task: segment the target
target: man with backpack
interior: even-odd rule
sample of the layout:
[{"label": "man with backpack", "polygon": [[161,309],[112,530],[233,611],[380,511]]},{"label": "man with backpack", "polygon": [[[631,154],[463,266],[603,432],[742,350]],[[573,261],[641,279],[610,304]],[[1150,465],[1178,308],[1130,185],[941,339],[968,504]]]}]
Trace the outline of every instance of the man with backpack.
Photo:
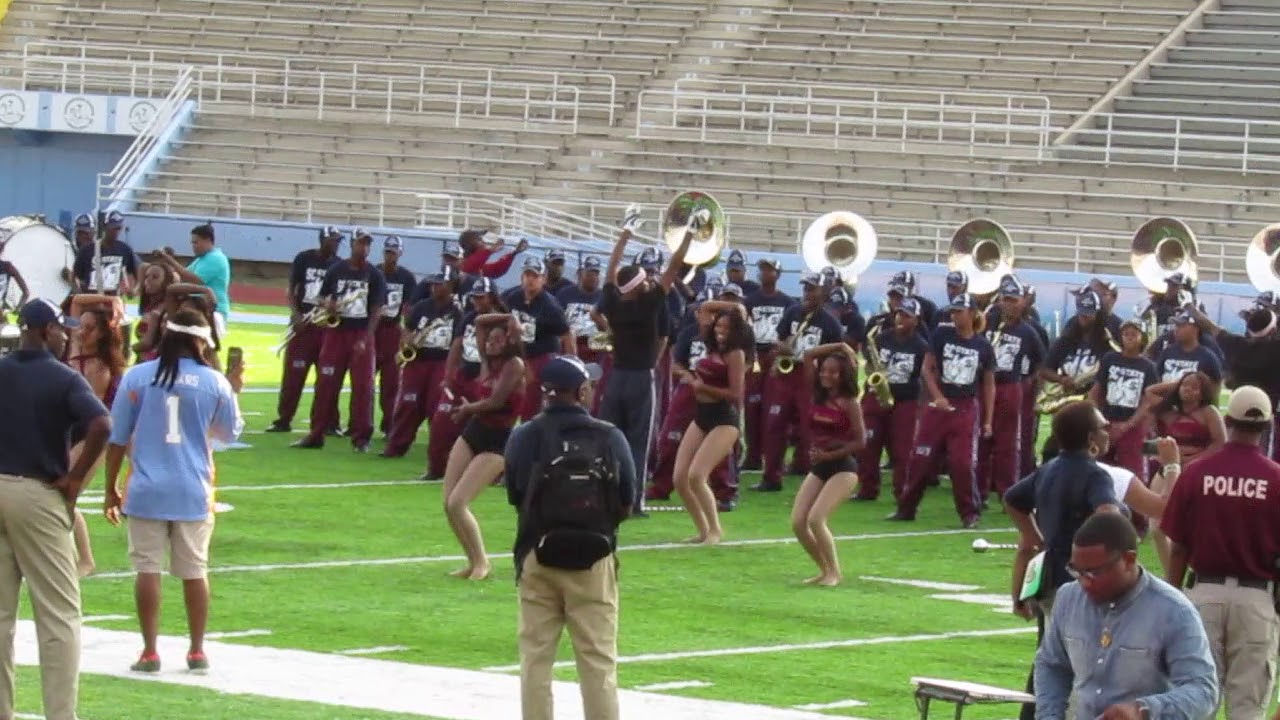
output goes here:
[{"label": "man with backpack", "polygon": [[636,470],[625,435],[613,425],[591,417],[585,405],[590,382],[599,378],[600,369],[571,356],[557,356],[548,361],[538,374],[546,402],[542,413],[513,430],[505,448],[505,483],[510,503],[518,509],[518,527],[514,551],[520,606],[519,639],[523,720],[553,720],[552,690],[553,666],[561,633],[567,624],[573,641],[585,715],[593,720],[617,720],[619,716],[616,673],[618,606],[616,544],[617,526],[632,512],[637,486]]}]

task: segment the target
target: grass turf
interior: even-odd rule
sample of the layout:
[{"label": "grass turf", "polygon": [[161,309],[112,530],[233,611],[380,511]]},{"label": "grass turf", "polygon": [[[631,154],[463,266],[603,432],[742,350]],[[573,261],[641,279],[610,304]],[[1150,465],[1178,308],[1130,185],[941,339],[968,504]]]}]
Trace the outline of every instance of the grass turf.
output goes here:
[{"label": "grass turf", "polygon": [[[788,510],[798,480],[789,477],[784,493],[745,493],[740,507],[724,517],[727,541],[760,540],[758,544],[623,550],[621,556],[620,686],[694,680],[712,684],[668,693],[781,707],[855,699],[866,705],[825,711],[832,716],[894,720],[916,716],[909,678],[920,674],[1021,688],[1034,647],[1034,633],[910,641],[903,636],[1028,628],[1022,621],[986,605],[932,597],[941,591],[860,579],[864,576],[936,581],[977,587],[970,594],[1007,595],[1010,553],[973,554],[969,544],[976,536],[1011,543],[1004,516],[992,510],[977,533],[959,531],[947,488],[929,491],[916,523],[885,523],[890,502],[848,503],[831,519],[847,581],[837,589],[802,586],[814,568],[790,537]],[[261,433],[274,416],[275,393],[246,392],[241,398],[251,449],[218,453],[219,500],[235,508],[220,515],[211,554],[213,598],[210,631],[271,630],[270,635],[222,641],[325,652],[376,646],[406,646],[383,659],[473,669],[516,665],[516,602],[510,551],[515,515],[498,488],[484,492],[473,506],[495,565],[492,580],[476,583],[447,578],[461,554],[442,517],[440,484],[407,483],[335,488],[270,488],[276,485],[410,481],[423,470],[425,430],[408,458],[391,460],[352,453],[347,442],[331,442],[320,452],[287,448],[296,436]],[[81,712],[87,720],[164,717],[378,720],[407,716],[312,703],[289,702],[125,679],[85,676]],[[125,536],[86,506],[100,575],[83,581],[85,615],[134,614]],[[282,335],[279,327],[232,324],[229,344],[245,347],[249,389],[271,389],[279,382],[279,364],[270,349]],[[628,522],[620,532],[623,546],[670,543],[688,535],[691,525],[683,513],[654,512],[650,519]],[[878,644],[630,661],[636,655],[848,641],[880,637]],[[178,582],[166,578],[162,634],[185,634]],[[26,667],[20,671],[19,707],[33,713],[39,705],[36,672]],[[965,715],[978,720],[1013,717],[1015,706],[970,708]],[[320,562],[350,564],[249,571],[242,566]],[[133,621],[94,621],[94,627],[134,632]],[[576,673],[571,667],[556,670],[558,678],[572,680]],[[902,532],[950,532],[904,538]],[[572,658],[566,639],[558,657]],[[280,668],[281,673],[306,673],[305,668]]]}]

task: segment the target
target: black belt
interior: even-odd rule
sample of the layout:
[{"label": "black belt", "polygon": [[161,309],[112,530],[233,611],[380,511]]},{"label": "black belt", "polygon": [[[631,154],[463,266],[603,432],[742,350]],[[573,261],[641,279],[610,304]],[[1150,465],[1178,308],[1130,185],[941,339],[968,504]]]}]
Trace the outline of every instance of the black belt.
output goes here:
[{"label": "black belt", "polygon": [[[1271,580],[1248,578],[1234,578],[1239,586],[1249,588],[1263,590],[1270,590],[1272,586]],[[1228,580],[1233,578],[1226,576],[1203,575],[1195,574],[1195,580],[1196,584],[1205,584],[1226,585]]]}]

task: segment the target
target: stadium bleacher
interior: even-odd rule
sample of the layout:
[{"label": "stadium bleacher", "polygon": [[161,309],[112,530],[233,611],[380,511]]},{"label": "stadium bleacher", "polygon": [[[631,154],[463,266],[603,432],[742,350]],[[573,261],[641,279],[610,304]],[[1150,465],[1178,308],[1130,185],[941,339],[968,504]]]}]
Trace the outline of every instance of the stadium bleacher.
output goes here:
[{"label": "stadium bleacher", "polygon": [[[450,0],[429,3],[389,0],[340,6],[299,0],[74,0],[66,3],[16,2],[5,29],[19,28],[4,67],[6,82],[49,88],[72,75],[87,89],[164,95],[174,66],[197,67],[199,108],[190,128],[146,178],[141,210],[351,223],[414,215],[415,193],[513,196],[599,221],[632,199],[659,206],[682,188],[714,192],[728,210],[738,247],[792,248],[805,219],[834,208],[855,210],[885,230],[882,250],[888,257],[930,261],[944,251],[948,228],[974,216],[989,215],[1010,227],[1042,268],[1121,271],[1132,231],[1146,216],[1169,215],[1191,222],[1210,257],[1233,253],[1277,212],[1270,188],[1280,167],[1280,123],[1272,123],[1280,74],[1280,12],[1263,0],[1225,0],[1206,13],[1195,0],[736,0],[703,4],[629,0],[617,3]],[[1238,263],[1220,262],[1223,279],[1241,279]]]}]

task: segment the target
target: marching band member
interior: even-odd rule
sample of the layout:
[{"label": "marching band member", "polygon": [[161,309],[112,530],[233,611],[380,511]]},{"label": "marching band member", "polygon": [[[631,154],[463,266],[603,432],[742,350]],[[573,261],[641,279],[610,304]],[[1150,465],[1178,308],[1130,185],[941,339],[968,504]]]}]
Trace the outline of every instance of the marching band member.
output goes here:
[{"label": "marching band member", "polygon": [[[402,344],[412,348],[413,358],[398,369],[401,374],[399,389],[391,419],[387,444],[380,456],[390,458],[400,457],[408,452],[422,424],[433,412],[439,403],[441,392],[447,385],[446,364],[454,339],[454,330],[463,314],[455,300],[456,272],[446,264],[441,271],[427,278],[431,288],[431,295],[413,304],[404,318],[402,336],[396,340],[393,361],[399,365]],[[438,428],[431,424],[430,429],[433,435]],[[437,469],[443,472],[443,457]]]},{"label": "marching band member", "polygon": [[[952,302],[960,295],[967,293],[968,289],[968,276],[966,272],[961,270],[955,270],[947,273],[945,280],[945,288],[948,305]],[[938,323],[949,322],[949,316],[941,318]],[[941,315],[947,315],[947,313],[941,313]]]},{"label": "marching band member", "polygon": [[746,273],[747,264],[745,256],[742,251],[735,249],[730,251],[727,257],[725,277],[726,284],[731,283],[735,284],[742,289],[745,298],[760,290],[760,284],[747,278]]},{"label": "marching band member", "polygon": [[1200,331],[1192,312],[1183,310],[1172,315],[1170,319],[1173,329],[1171,341],[1156,355],[1156,365],[1161,385],[1154,392],[1161,394],[1169,390],[1168,385],[1177,381],[1185,374],[1198,371],[1205,374],[1216,384],[1220,383],[1223,377],[1222,365],[1219,356],[1200,342]]},{"label": "marching band member", "polygon": [[[764,470],[761,483],[752,489],[771,492],[781,490],[784,458],[790,430],[794,423],[802,425],[793,466],[808,473],[809,438],[804,437],[802,419],[808,411],[808,398],[802,373],[781,373],[776,359],[765,386]],[[826,299],[820,276],[810,273],[801,277],[803,296],[801,303],[793,305],[783,313],[777,331],[776,356],[790,358],[793,362],[803,358],[804,352],[818,346],[842,341],[844,333],[839,323],[824,307]]]},{"label": "marching band member", "polygon": [[1110,451],[1100,458],[1119,466],[1139,477],[1146,477],[1146,463],[1142,449],[1147,433],[1147,423],[1137,416],[1146,390],[1159,381],[1155,364],[1142,354],[1145,343],[1145,335],[1140,321],[1132,319],[1121,323],[1119,331],[1121,350],[1108,352],[1101,358],[1096,382],[1090,390],[1089,399],[1109,423]]},{"label": "marching band member", "polygon": [[676,454],[674,484],[699,533],[685,542],[717,545],[723,537],[717,505],[708,483],[710,472],[728,457],[740,435],[740,415],[744,400],[745,376],[754,356],[754,344],[743,306],[728,302],[706,301],[699,310],[715,317],[702,337],[708,352],[686,376],[696,399],[695,417],[686,429]]},{"label": "marching band member", "polygon": [[784,312],[796,303],[795,299],[777,289],[777,284],[781,270],[780,260],[763,258],[757,261],[759,289],[754,292],[748,292],[745,301],[756,342],[756,352],[759,368],[752,368],[748,376],[746,392],[745,423],[747,457],[742,469],[749,470],[761,470],[764,447],[762,434],[765,426],[764,399],[766,380],[773,367],[774,355],[773,350],[778,338],[778,327]]},{"label": "marching band member", "polygon": [[1024,319],[1026,286],[1013,275],[1005,275],[998,288],[1000,318],[987,329],[986,337],[992,345],[995,358],[994,377],[994,401],[1001,412],[992,414],[992,431],[989,438],[980,443],[980,456],[977,473],[980,503],[986,503],[988,495],[993,489],[1000,497],[1020,478],[1023,424],[1022,419],[1024,375],[1044,363],[1046,349],[1033,325]]},{"label": "marching band member", "polygon": [[946,451],[956,509],[966,529],[978,526],[981,511],[976,492],[975,465],[979,437],[990,437],[992,430],[995,391],[994,372],[995,358],[990,342],[983,336],[978,307],[972,295],[967,293],[956,297],[949,306],[953,328],[940,328],[934,334],[922,374],[931,402],[922,410],[908,463],[906,485],[895,512],[888,520],[913,521],[924,493],[926,476],[934,469],[939,451]]},{"label": "marching band member", "polygon": [[[460,247],[456,241],[449,241],[443,244],[441,256],[441,273],[447,268],[451,269],[457,282],[456,292],[458,296],[465,297],[469,294],[471,286],[480,276],[468,275],[461,270],[461,252]],[[432,296],[433,274],[416,283],[407,296],[406,304],[410,307],[423,299],[428,299]]]},{"label": "marching band member", "polygon": [[547,251],[544,256],[544,260],[547,270],[546,290],[556,298],[563,289],[575,286],[574,283],[563,276],[566,260],[564,252],[556,247]]},{"label": "marching band member", "polygon": [[819,574],[804,583],[833,587],[840,583],[842,576],[833,536],[828,526],[830,516],[856,489],[858,478],[857,454],[865,446],[865,429],[857,397],[858,389],[857,357],[854,350],[843,341],[807,350],[804,356],[803,373],[812,385],[809,413],[805,419],[811,440],[810,469],[794,500],[791,516],[792,528],[799,542],[819,568]]},{"label": "marching band member", "polygon": [[932,301],[916,294],[917,284],[917,278],[915,273],[911,271],[897,271],[889,282],[890,292],[894,292],[896,287],[904,299],[908,297],[915,299],[920,307],[921,317],[925,326],[930,329],[936,327],[940,319],[938,309]]},{"label": "marching band member", "polygon": [[1184,305],[1194,302],[1193,286],[1191,281],[1183,272],[1174,272],[1165,278],[1166,288],[1163,294],[1152,293],[1145,308],[1139,312],[1139,317],[1148,322],[1153,322],[1155,329],[1155,337],[1161,337],[1174,330],[1173,318]]},{"label": "marching band member", "polygon": [[[412,293],[417,281],[412,272],[398,264],[403,252],[403,241],[397,236],[392,235],[385,238],[381,270],[386,282],[386,298],[376,332],[375,370],[379,383],[380,431],[385,435],[389,435],[398,400],[401,371],[398,359],[402,336],[402,319],[407,305],[405,301]],[[358,229],[355,234],[368,234]]]},{"label": "marching band member", "polygon": [[[73,225],[73,231],[72,235],[76,254],[85,247],[91,247],[97,235],[96,230],[96,221],[93,213],[81,213],[74,218]],[[76,282],[75,276],[68,271],[64,271],[64,278],[69,282]]]},{"label": "marching band member", "polygon": [[329,312],[340,319],[338,327],[324,329],[317,366],[318,372],[309,434],[292,445],[298,448],[315,449],[323,447],[325,431],[336,423],[333,414],[345,376],[350,372],[351,392],[349,412],[353,450],[360,453],[367,452],[372,433],[374,359],[377,323],[386,299],[386,282],[378,268],[367,262],[373,239],[367,233],[353,239],[350,259],[336,263],[325,274],[318,295],[323,298]]},{"label": "marching band member", "polygon": [[472,386],[481,371],[481,351],[477,340],[476,319],[487,314],[508,312],[501,301],[496,283],[490,278],[478,277],[467,296],[469,307],[465,310],[453,329],[451,346],[446,360],[443,385],[431,416],[428,440],[428,459],[426,471],[419,479],[426,481],[443,479],[449,454],[462,431],[462,427],[453,421],[452,411],[466,398],[475,395]]},{"label": "marching band member", "polygon": [[1107,330],[1111,332],[1114,337],[1119,337],[1122,323],[1120,318],[1115,312],[1114,307],[1118,299],[1118,287],[1114,282],[1094,277],[1082,288],[1076,291],[1076,295],[1086,290],[1091,290],[1098,295],[1100,302],[1100,308],[1104,315]]},{"label": "marching band member", "polygon": [[[114,210],[107,214],[100,249],[95,250],[93,241],[79,248],[74,259],[73,272],[80,292],[97,292],[107,295],[130,295],[140,283],[138,258],[130,245],[119,238],[124,226],[124,215]],[[101,261],[102,288],[98,287],[98,273],[95,267],[95,254]],[[92,229],[91,218],[88,228]],[[77,232],[82,228],[77,224]]]},{"label": "marching band member", "polygon": [[[1022,371],[1022,425],[1019,478],[1031,473],[1035,469],[1040,424],[1036,409],[1036,400],[1040,387],[1038,374],[1039,366],[1033,367],[1028,360],[1024,357]],[[1033,285],[1027,284],[1023,306],[1028,310],[1024,319],[1036,332],[1045,348],[1051,347],[1051,342],[1046,328],[1035,306],[1036,289]]]},{"label": "marching band member", "polygon": [[[701,220],[696,215],[691,219],[682,242],[668,262],[660,277],[652,278],[644,268],[635,265],[620,268],[628,241],[641,222],[638,213],[628,213],[610,256],[599,312],[609,327],[614,348],[612,365],[601,403],[599,417],[622,431],[630,445],[635,467],[641,478],[647,471],[658,409],[656,367],[661,353],[665,348],[665,335],[660,335],[662,317],[668,315],[667,298]],[[632,516],[643,516],[644,482],[638,482]]]},{"label": "marching band member", "polygon": [[[531,257],[524,260],[519,291],[503,298],[511,313],[519,321],[522,342],[525,350],[525,361],[531,377],[538,377],[542,366],[558,353],[575,356],[576,344],[562,307],[546,289],[546,265],[541,259]],[[523,385],[525,394],[521,409],[521,420],[528,420],[541,410],[541,391],[537,382]]]},{"label": "marching band member", "polygon": [[[318,362],[324,329],[306,320],[321,299],[321,287],[328,270],[341,261],[337,253],[343,238],[341,231],[333,226],[326,226],[319,232],[319,248],[299,252],[292,261],[288,292],[291,313],[290,328],[293,335],[284,348],[283,375],[278,401],[277,418],[265,431],[275,433],[289,433],[310,369]],[[336,421],[337,413],[335,400],[334,412]]]},{"label": "marching band member", "polygon": [[908,298],[903,300],[888,322],[877,323],[869,330],[863,350],[870,366],[882,368],[892,399],[891,407],[884,407],[874,391],[869,387],[862,393],[861,408],[865,429],[865,444],[858,457],[859,487],[855,500],[877,500],[881,483],[880,455],[887,449],[892,467],[892,488],[895,501],[900,497],[906,485],[906,474],[919,412],[918,400],[921,392],[921,375],[925,358],[930,350],[929,342],[918,332],[920,307],[916,300]]},{"label": "marching band member", "polygon": [[[1076,313],[1063,326],[1062,333],[1051,346],[1044,364],[1038,374],[1041,382],[1061,385],[1066,396],[1086,393],[1102,356],[1120,347],[1107,328],[1109,315],[1102,308],[1100,297],[1090,289],[1075,295]],[[1043,458],[1045,462],[1057,455],[1057,441],[1051,435],[1046,441],[1043,448]]]},{"label": "marching band member", "polygon": [[[480,580],[488,578],[491,567],[485,551],[482,532],[469,506],[480,493],[502,475],[504,468],[503,454],[507,439],[521,414],[521,404],[525,402],[526,366],[521,356],[522,338],[526,333],[521,321],[511,313],[479,315],[475,320],[478,345],[481,349],[481,372],[473,385],[475,399],[457,405],[452,414],[454,423],[463,425],[462,433],[451,449],[445,471],[443,493],[444,509],[449,525],[462,546],[468,560],[467,566],[450,574],[455,577]],[[531,257],[528,262],[541,262]]]},{"label": "marching band member", "polygon": [[865,341],[867,329],[867,321],[862,315],[859,307],[851,291],[843,287],[837,286],[829,291],[827,306],[828,311],[835,317],[844,329],[844,341],[856,351],[860,349]]},{"label": "marching band member", "polygon": [[[592,349],[591,340],[599,331],[591,314],[601,300],[602,294],[600,281],[601,269],[600,257],[586,256],[578,270],[578,283],[568,285],[556,293],[556,299],[564,309],[567,321],[575,337],[578,357],[586,363],[601,364],[602,370],[604,358],[610,354],[604,351]],[[593,390],[590,408],[593,415],[597,414],[602,394]],[[638,468],[637,472],[642,474],[643,470]]]}]

